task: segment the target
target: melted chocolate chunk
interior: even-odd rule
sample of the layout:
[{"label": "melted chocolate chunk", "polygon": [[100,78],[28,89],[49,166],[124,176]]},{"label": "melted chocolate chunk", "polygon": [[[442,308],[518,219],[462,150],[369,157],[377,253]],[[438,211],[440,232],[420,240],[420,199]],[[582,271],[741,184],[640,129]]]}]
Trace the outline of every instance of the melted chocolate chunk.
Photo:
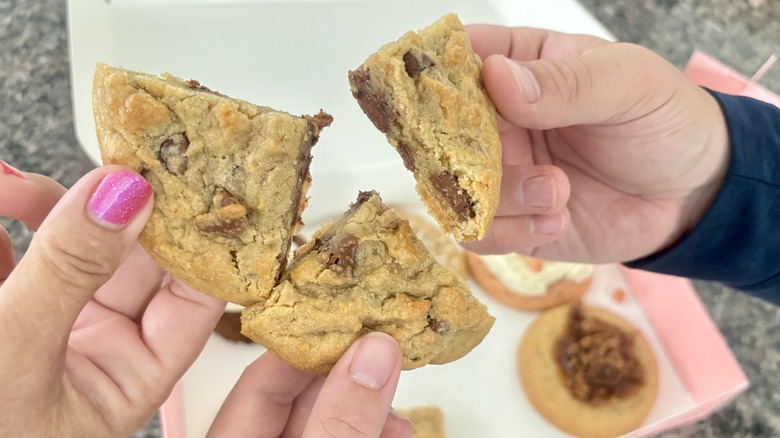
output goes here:
[{"label": "melted chocolate chunk", "polygon": [[369,200],[377,192],[373,191],[359,191],[359,194],[355,202],[351,203],[349,210],[345,214],[345,216],[350,214],[354,212],[361,206]]},{"label": "melted chocolate chunk", "polygon": [[195,220],[195,226],[202,231],[209,233],[213,233],[228,236],[238,236],[248,227],[247,210],[244,205],[224,188],[217,187],[212,198],[212,206],[209,212],[196,217]]},{"label": "melted chocolate chunk", "polygon": [[189,146],[189,141],[185,133],[181,133],[173,136],[167,139],[160,145],[159,156],[160,160],[168,171],[177,175],[184,175],[188,167],[188,158],[186,152]]},{"label": "melted chocolate chunk", "polygon": [[459,184],[458,177],[446,172],[441,174],[432,176],[430,178],[433,185],[444,197],[461,220],[467,220],[475,217],[474,205],[471,196]]},{"label": "melted chocolate chunk", "polygon": [[320,253],[326,255],[325,267],[339,274],[352,276],[355,260],[355,255],[358,245],[358,239],[354,236],[348,235],[335,242],[331,239],[321,251]]},{"label": "melted chocolate chunk", "polygon": [[424,53],[418,58],[410,49],[403,57],[406,74],[411,78],[416,79],[422,71],[434,65],[433,61]]},{"label": "melted chocolate chunk", "polygon": [[370,72],[366,69],[357,69],[359,70],[349,72],[349,79],[353,89],[352,93],[361,108],[377,129],[383,133],[387,133],[395,119],[394,111],[391,108],[387,98],[381,93],[372,87]]},{"label": "melted chocolate chunk", "polygon": [[451,327],[446,321],[440,321],[428,315],[428,327],[435,332],[439,334],[444,334],[450,331]]},{"label": "melted chocolate chunk", "polygon": [[404,166],[410,171],[414,172],[415,168],[415,159],[409,147],[406,143],[399,141],[396,147],[397,150],[402,159]]},{"label": "melted chocolate chunk", "polygon": [[293,236],[292,240],[294,244],[295,244],[299,247],[301,247],[305,245],[306,243],[306,239],[300,235],[298,233],[297,235]]},{"label": "melted chocolate chunk", "polygon": [[633,338],[620,328],[596,318],[585,316],[580,305],[574,305],[570,311],[565,332],[556,344],[555,353],[567,387],[575,398],[594,405],[603,404],[613,398],[625,398],[635,393],[644,382],[644,371],[642,365],[633,353]]}]

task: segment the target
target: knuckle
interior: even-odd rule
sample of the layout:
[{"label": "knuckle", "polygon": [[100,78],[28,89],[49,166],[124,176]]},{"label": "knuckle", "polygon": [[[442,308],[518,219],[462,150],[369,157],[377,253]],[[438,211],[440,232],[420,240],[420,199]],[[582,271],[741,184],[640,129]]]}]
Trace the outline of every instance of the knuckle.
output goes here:
[{"label": "knuckle", "polygon": [[579,58],[571,58],[567,60],[555,62],[555,66],[553,78],[563,102],[567,104],[573,105],[581,102],[589,96],[593,88],[592,75],[586,62]]},{"label": "knuckle", "polygon": [[41,241],[40,261],[43,265],[43,269],[60,284],[82,288],[100,286],[113,274],[117,260],[118,253],[115,242],[110,242],[105,237],[87,234],[79,236],[78,241],[55,235],[49,235]]},{"label": "knuckle", "polygon": [[369,437],[368,433],[360,423],[358,417],[344,417],[336,413],[332,410],[318,413],[318,419],[321,425],[322,430],[325,436],[335,438],[360,437]]}]

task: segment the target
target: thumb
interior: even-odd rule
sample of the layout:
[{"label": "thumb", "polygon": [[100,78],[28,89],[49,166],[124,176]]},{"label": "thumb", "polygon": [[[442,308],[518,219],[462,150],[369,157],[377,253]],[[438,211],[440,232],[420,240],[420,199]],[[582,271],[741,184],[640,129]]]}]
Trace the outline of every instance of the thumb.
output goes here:
[{"label": "thumb", "polygon": [[576,56],[561,58],[549,58],[532,61],[520,62],[497,55],[490,56],[484,63],[483,74],[485,85],[500,114],[511,123],[525,128],[543,130],[586,124],[618,123],[642,117],[670,100],[677,89],[688,82],[675,67],[653,52],[636,45],[624,43],[613,43],[593,47]]},{"label": "thumb", "polygon": [[62,351],[77,316],[98,288],[110,278],[128,254],[149,217],[153,206],[151,186],[138,174],[119,166],[107,166],[88,173],[69,190],[52,210],[41,225],[26,254],[0,289],[0,323],[6,322],[18,336],[28,340],[28,345],[35,343]]}]

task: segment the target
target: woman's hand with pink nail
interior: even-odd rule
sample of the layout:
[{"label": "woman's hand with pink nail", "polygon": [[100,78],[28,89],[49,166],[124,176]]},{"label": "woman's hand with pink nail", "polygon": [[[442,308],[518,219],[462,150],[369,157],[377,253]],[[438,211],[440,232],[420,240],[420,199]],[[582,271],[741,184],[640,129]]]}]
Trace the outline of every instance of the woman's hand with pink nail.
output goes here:
[{"label": "woman's hand with pink nail", "polygon": [[468,27],[473,47],[484,60],[483,81],[498,110],[504,157],[504,173],[499,210],[486,239],[466,247],[482,253],[519,252],[542,258],[596,263],[633,260],[669,246],[699,221],[714,198],[725,175],[728,158],[728,136],[722,112],[712,96],[686,79],[676,68],[653,53],[636,45],[613,43],[590,36],[564,34],[536,29],[480,25]]},{"label": "woman's hand with pink nail", "polygon": [[9,234],[0,226],[0,412],[0,430],[4,436],[125,436],[148,421],[201,350],[223,310],[224,303],[199,293],[174,280],[166,279],[160,267],[135,243],[153,208],[152,189],[138,174],[115,165],[92,170],[68,191],[46,177],[23,173],[0,161],[0,215],[21,221],[37,232],[25,256],[15,265]]},{"label": "woman's hand with pink nail", "polygon": [[267,353],[248,366],[223,405],[207,437],[275,437],[410,438],[413,432],[410,422],[392,409],[391,404],[400,376],[402,361],[400,349],[394,339],[383,333],[369,333],[354,343],[340,359],[326,378],[300,371],[285,363],[271,353]]}]

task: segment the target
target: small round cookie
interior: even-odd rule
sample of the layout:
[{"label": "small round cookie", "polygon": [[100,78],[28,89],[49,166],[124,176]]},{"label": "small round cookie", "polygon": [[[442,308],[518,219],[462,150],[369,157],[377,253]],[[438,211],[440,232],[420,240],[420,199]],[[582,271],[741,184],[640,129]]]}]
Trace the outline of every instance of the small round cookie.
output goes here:
[{"label": "small round cookie", "polygon": [[468,279],[468,270],[464,254],[465,252],[450,236],[443,233],[440,228],[421,216],[416,214],[396,207],[395,209],[401,217],[407,220],[419,239],[438,262],[460,277],[466,280]]},{"label": "small round cookie", "polygon": [[581,437],[609,437],[622,435],[640,426],[653,406],[658,390],[658,373],[656,359],[649,345],[637,329],[620,317],[606,310],[576,303],[550,309],[539,316],[526,331],[518,349],[517,364],[522,385],[530,402],[547,420],[566,432]]},{"label": "small round cookie", "polygon": [[543,310],[580,299],[588,289],[591,283],[593,270],[593,265],[558,262],[537,259],[517,254],[482,256],[467,251],[466,259],[470,273],[476,282],[489,294],[502,303],[523,310]]}]

